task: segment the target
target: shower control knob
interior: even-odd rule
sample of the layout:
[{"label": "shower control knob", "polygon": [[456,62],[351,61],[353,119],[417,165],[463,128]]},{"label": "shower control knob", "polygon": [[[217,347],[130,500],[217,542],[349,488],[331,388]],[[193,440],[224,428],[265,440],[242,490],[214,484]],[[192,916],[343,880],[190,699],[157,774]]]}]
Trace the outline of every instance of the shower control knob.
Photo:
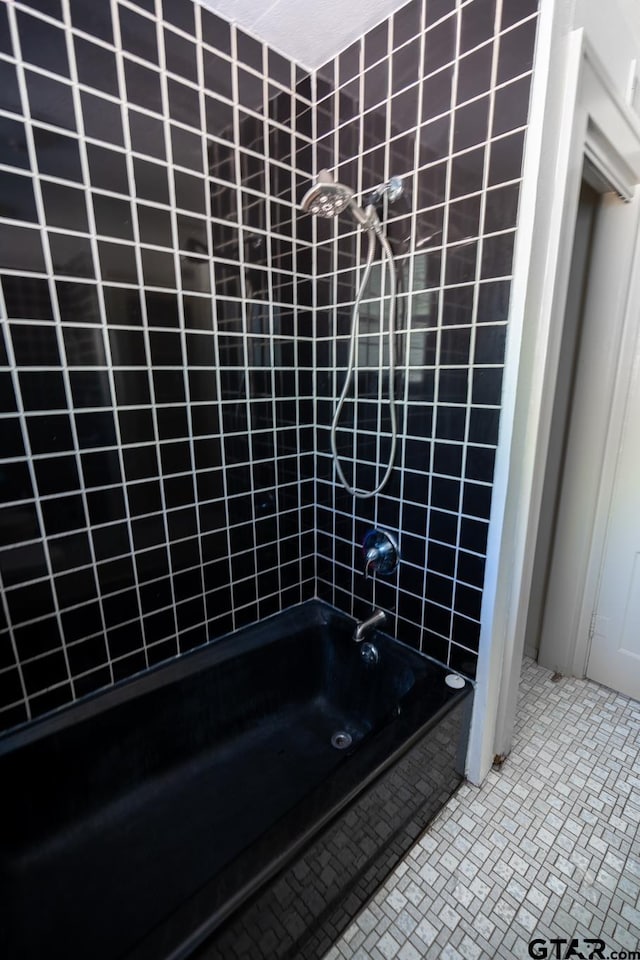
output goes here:
[{"label": "shower control knob", "polygon": [[388,532],[378,529],[373,529],[366,534],[362,547],[365,563],[365,578],[371,574],[390,576],[396,571],[399,561],[399,551],[396,541]]}]

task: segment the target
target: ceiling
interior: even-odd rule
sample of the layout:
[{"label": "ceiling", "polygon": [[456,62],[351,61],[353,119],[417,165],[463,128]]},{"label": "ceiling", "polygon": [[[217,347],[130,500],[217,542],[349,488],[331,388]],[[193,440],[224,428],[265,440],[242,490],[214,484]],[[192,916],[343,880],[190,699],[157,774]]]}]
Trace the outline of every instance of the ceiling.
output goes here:
[{"label": "ceiling", "polygon": [[314,0],[313,4],[299,0],[201,0],[205,6],[255,35],[276,50],[310,70],[321,66],[351,43],[405,4],[408,0]]},{"label": "ceiling", "polygon": [[[266,42],[271,47],[309,70],[318,68],[374,26],[406,4],[409,0],[313,0],[313,4],[305,0],[198,0],[205,6]],[[640,0],[617,0],[613,5],[613,16],[623,17],[640,50]],[[576,22],[581,22],[581,11],[594,7],[605,0],[570,0],[577,17]]]}]

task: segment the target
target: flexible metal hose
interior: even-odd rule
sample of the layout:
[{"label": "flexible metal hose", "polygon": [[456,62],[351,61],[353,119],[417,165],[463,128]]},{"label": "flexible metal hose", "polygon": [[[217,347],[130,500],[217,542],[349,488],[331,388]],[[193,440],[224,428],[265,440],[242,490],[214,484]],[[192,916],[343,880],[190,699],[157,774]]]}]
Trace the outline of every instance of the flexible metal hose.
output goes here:
[{"label": "flexible metal hose", "polygon": [[[397,427],[394,390],[395,372],[395,327],[396,279],[391,248],[372,208],[367,208],[367,214],[370,220],[366,227],[368,236],[368,249],[365,269],[352,312],[349,355],[347,374],[336,408],[331,427],[331,449],[337,474],[346,491],[357,498],[365,499],[373,497],[383,489],[389,478],[394,465],[397,442]],[[380,241],[389,270],[389,284],[390,298],[388,335],[389,341],[389,376],[388,397],[391,425],[391,447],[388,464],[384,476],[378,485],[372,491],[362,490],[349,484],[342,469],[338,456],[336,435],[341,412],[352,382],[354,374],[359,326],[359,309],[371,271],[375,249],[376,235]],[[379,363],[379,374],[382,378],[383,353],[381,349]],[[355,479],[355,459],[354,461],[354,481]]]}]

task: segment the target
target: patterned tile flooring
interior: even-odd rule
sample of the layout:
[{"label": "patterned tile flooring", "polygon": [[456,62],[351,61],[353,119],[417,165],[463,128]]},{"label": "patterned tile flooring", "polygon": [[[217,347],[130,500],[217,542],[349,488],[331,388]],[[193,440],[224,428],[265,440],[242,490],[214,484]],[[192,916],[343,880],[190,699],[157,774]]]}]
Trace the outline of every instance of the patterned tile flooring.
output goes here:
[{"label": "patterned tile flooring", "polygon": [[[480,789],[465,783],[327,956],[324,960],[473,960],[539,957],[640,957],[640,704],[589,681],[563,678],[554,683],[551,672],[526,659],[522,673],[517,725],[513,750],[500,769],[494,769]],[[604,946],[584,944],[587,939],[603,941]]]}]

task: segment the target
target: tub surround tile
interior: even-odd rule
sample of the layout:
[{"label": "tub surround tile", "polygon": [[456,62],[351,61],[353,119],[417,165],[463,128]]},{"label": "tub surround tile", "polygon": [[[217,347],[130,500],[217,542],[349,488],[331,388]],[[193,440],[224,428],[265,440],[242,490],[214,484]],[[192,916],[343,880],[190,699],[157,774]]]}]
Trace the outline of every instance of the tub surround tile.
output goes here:
[{"label": "tub surround tile", "polygon": [[[290,62],[192,2],[167,2],[161,28],[149,3],[98,8],[80,0],[70,0],[68,22],[62,5],[33,3],[1,7],[9,43],[1,49],[3,133],[6,196],[0,266],[8,349],[1,353],[3,451],[0,568],[5,594],[0,635],[9,660],[1,663],[0,723],[7,726],[43,712],[313,594],[313,565],[301,561],[314,553],[312,498],[297,491],[301,472],[311,475],[302,455],[312,437],[297,433],[307,417],[295,372],[298,310],[311,305],[311,288],[295,290],[294,274],[312,275],[307,243],[297,240],[291,191],[296,161],[301,182],[312,175],[310,87]],[[242,573],[242,589],[223,598],[205,578],[205,563],[215,557],[226,568],[216,587]],[[41,629],[50,637],[43,649],[18,638]],[[228,315],[238,330],[231,350],[223,339]],[[255,524],[270,515],[274,522],[254,536]],[[283,415],[274,418],[276,383]],[[221,534],[213,553],[206,537]],[[234,106],[236,83],[242,107]],[[235,188],[239,169],[244,189]]]},{"label": "tub surround tile", "polygon": [[[0,6],[7,27],[0,53],[0,129],[4,130],[5,196],[0,262],[4,332],[0,353],[0,395],[4,432],[0,550],[43,550],[45,566],[6,587],[0,632],[9,660],[0,662],[0,723],[10,726],[315,593],[358,617],[377,602],[393,613],[392,627],[407,641],[473,676],[478,642],[478,614],[499,415],[510,274],[536,22],[534,3],[496,23],[494,0],[473,0],[458,9],[452,0],[413,0],[310,77],[250,35],[187,0],[150,3],[104,5],[30,2]],[[327,431],[348,354],[346,340],[362,239],[348,220],[314,222],[294,206],[323,165],[360,191],[396,173],[408,187],[399,207],[385,211],[400,283],[397,394],[401,409],[399,455],[388,488],[373,501],[355,503],[334,484]],[[386,412],[378,445],[377,377],[368,370],[358,381],[359,401],[344,413],[359,425],[358,478],[375,480],[374,464],[390,447]],[[397,583],[364,583],[357,544],[376,523],[400,532],[403,561]],[[380,308],[374,297],[365,304],[367,364],[375,369]],[[15,641],[19,631],[55,622],[51,647],[39,652]],[[106,637],[106,654],[78,656],[69,651],[96,637]],[[42,688],[42,657],[52,657],[56,680]],[[33,601],[27,609],[12,592],[33,585]],[[353,448],[347,432],[339,440],[346,454]]]},{"label": "tub surround tile", "polygon": [[[335,396],[345,376],[350,307],[357,287],[351,270],[362,255],[355,229],[348,219],[316,223],[317,269],[328,281],[317,288],[316,358],[321,401],[317,408],[317,452],[318,594],[360,618],[374,605],[388,606],[398,635],[473,676],[478,651],[480,606],[495,454],[498,434],[507,309],[536,24],[536,4],[496,21],[496,0],[474,0],[455,9],[454,2],[409,4],[319,70],[317,166],[333,169],[340,180],[363,192],[392,175],[402,177],[406,194],[381,212],[395,252],[400,294],[397,322],[400,333],[396,394],[407,415],[400,420],[399,451],[390,483],[374,500],[351,500],[334,481],[328,438]],[[373,372],[359,378],[343,412],[339,449],[348,462],[355,453],[357,486],[375,486],[374,462],[383,462],[390,424],[372,398],[387,391]],[[358,545],[369,527],[387,524],[399,537],[402,562],[392,581],[364,581]],[[360,320],[371,337],[361,336],[359,362],[375,369],[379,358],[380,304],[365,297]],[[380,288],[382,269],[377,260],[372,287]],[[338,270],[338,307],[331,276]],[[353,445],[354,425],[363,436]]]}]

